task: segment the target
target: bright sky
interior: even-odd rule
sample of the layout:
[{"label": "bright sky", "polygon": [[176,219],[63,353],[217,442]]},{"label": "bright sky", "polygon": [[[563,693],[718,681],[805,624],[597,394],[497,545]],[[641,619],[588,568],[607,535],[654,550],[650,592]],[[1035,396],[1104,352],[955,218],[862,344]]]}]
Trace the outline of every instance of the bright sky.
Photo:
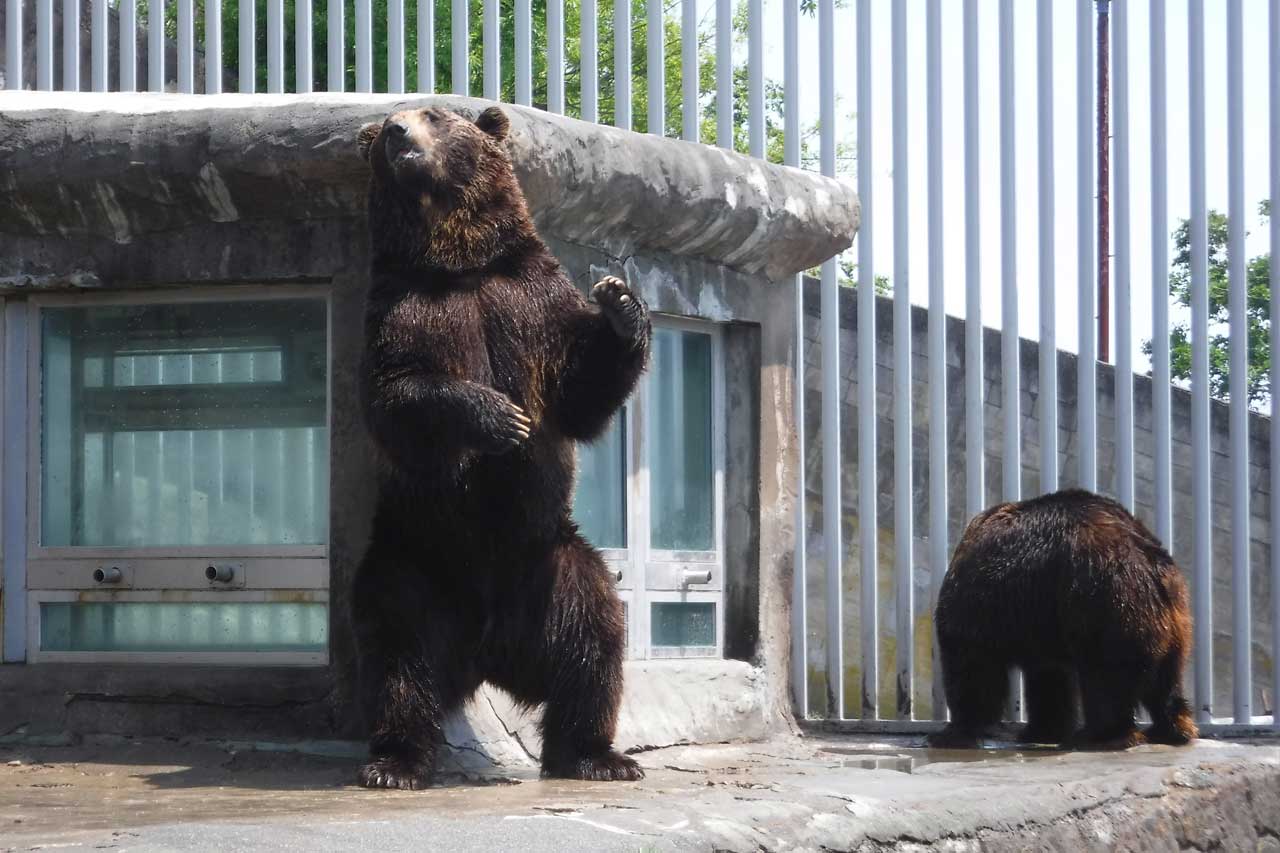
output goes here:
[{"label": "bright sky", "polygon": [[[1054,120],[1057,344],[1074,352],[1077,343],[1076,38],[1074,3],[1053,2]],[[1135,371],[1144,372],[1150,367],[1139,348],[1151,335],[1152,295],[1150,197],[1149,2],[1129,5],[1131,247],[1132,315]],[[1038,168],[1036,98],[1036,3],[1022,0],[1016,4],[1018,243],[1020,334],[1038,339]],[[958,0],[943,0],[942,58],[944,238],[943,249],[948,313],[964,316],[964,197],[962,5]],[[1000,324],[998,0],[979,0],[981,139],[980,195],[982,214],[983,321],[988,327]],[[1267,0],[1244,0],[1245,177],[1249,257],[1267,250],[1267,234],[1256,211],[1268,188]],[[876,273],[893,277],[893,210],[891,62],[891,1],[873,0],[873,206],[863,213],[873,232]],[[927,303],[928,235],[926,212],[926,24],[924,0],[902,0],[908,3],[909,171],[910,238],[909,285],[913,303]],[[1168,230],[1189,215],[1188,29],[1186,0],[1167,0]],[[1205,0],[1208,205],[1225,213],[1228,208],[1227,157],[1226,2]],[[838,137],[851,141],[855,138],[856,80],[854,0],[835,12]],[[815,122],[819,112],[817,19],[804,16],[800,27],[801,110],[805,126]],[[778,0],[765,0],[766,76],[782,79],[782,7]],[[709,6],[704,20],[710,23],[715,15]]]}]

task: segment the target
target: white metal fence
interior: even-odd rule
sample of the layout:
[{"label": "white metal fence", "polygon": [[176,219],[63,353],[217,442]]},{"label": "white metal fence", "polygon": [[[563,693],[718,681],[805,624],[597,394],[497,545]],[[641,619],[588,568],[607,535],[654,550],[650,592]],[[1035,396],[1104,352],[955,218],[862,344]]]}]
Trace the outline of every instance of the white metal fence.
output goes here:
[{"label": "white metal fence", "polygon": [[[1098,488],[1096,381],[1098,244],[1095,1],[1075,0],[1073,53],[1063,51],[1050,0],[917,0],[913,2],[765,0],[634,0],[415,0],[275,0],[234,2],[90,0],[87,24],[79,0],[5,0],[5,88],[220,92],[229,79],[240,92],[417,90],[480,94],[630,128],[640,126],[802,165],[816,136],[818,169],[837,176],[842,125],[851,124],[864,217],[856,249],[857,350],[841,353],[838,302],[841,266],[835,257],[821,266],[822,438],[826,673],[845,673],[840,474],[841,363],[856,360],[861,688],[850,718],[911,722],[917,646],[912,635],[918,538],[924,542],[934,595],[948,558],[948,396],[964,396],[965,515],[985,505],[982,296],[998,289],[1002,335],[1003,497],[1021,497],[1022,403],[1018,360],[1020,299],[1029,296],[1022,254],[1034,253],[1039,309],[1040,401],[1056,401],[1056,316],[1074,290],[1077,315],[1079,485]],[[1115,495],[1134,506],[1133,302],[1142,287],[1151,290],[1154,529],[1166,543],[1173,538],[1171,408],[1169,178],[1174,169],[1189,177],[1189,302],[1191,339],[1193,549],[1178,556],[1192,575],[1196,631],[1193,695],[1201,722],[1208,722],[1214,677],[1231,679],[1235,725],[1256,719],[1250,578],[1270,580],[1272,685],[1280,685],[1280,550],[1272,550],[1268,575],[1251,566],[1247,386],[1251,361],[1247,311],[1268,295],[1247,289],[1244,32],[1267,31],[1263,74],[1247,84],[1267,88],[1269,151],[1266,187],[1249,193],[1280,198],[1280,0],[1225,0],[1225,43],[1206,50],[1205,0],[1116,0],[1111,9],[1111,172],[1115,371]],[[921,244],[927,273],[929,398],[927,528],[916,535],[912,467],[911,348],[893,346],[893,519],[877,519],[875,275],[891,269],[894,342],[910,341],[911,269]],[[1211,470],[1211,333],[1229,339],[1232,649],[1231,672],[1213,673]],[[883,525],[893,531],[897,707],[879,707],[878,534]],[[1207,138],[1216,131],[1225,140],[1229,225],[1226,280],[1210,277]],[[801,547],[795,576],[793,673],[798,710],[809,714],[805,551]],[[964,385],[947,388],[945,302],[962,285],[966,323]],[[1039,489],[1057,488],[1061,461],[1056,407],[1040,404]],[[924,112],[926,238],[913,226],[914,115]],[[1218,129],[1206,121],[1206,75],[1210,55],[1225,62],[1227,123]],[[1019,23],[1034,20],[1034,104],[1018,94]],[[954,45],[961,58],[962,121],[949,123],[944,105],[944,60]],[[856,123],[837,115],[842,62],[836,46],[853,45]],[[1140,11],[1146,20],[1146,69],[1130,67],[1131,18]],[[1170,115],[1187,115],[1188,156],[1169,163]],[[1073,193],[1076,227],[1067,246],[1055,221],[1059,193]],[[947,216],[945,175],[962,172],[963,222]],[[1063,186],[1054,168],[1057,144],[1075,149],[1076,186]],[[829,677],[826,707],[836,720],[847,716],[843,677]],[[1149,168],[1149,198],[1135,198],[1131,153],[1141,151]],[[1212,288],[1226,288],[1230,329],[1211,329]],[[1056,108],[1063,68],[1076,83],[1069,128]],[[887,156],[892,163],[891,197],[881,198],[870,165]],[[1135,243],[1134,204],[1150,208],[1149,246]],[[963,267],[947,269],[946,234],[963,233]],[[817,126],[803,127],[801,104],[817,82]],[[876,27],[888,18],[888,64],[876,62]],[[1036,115],[1035,141],[1019,138],[1017,116],[1026,109]],[[983,198],[981,174],[998,167],[998,203]],[[892,263],[876,265],[880,230],[892,229]],[[1038,223],[1033,247],[1019,233],[1019,218],[1030,209]],[[891,152],[873,147],[876,130],[891,126]],[[998,245],[998,275],[983,272],[992,241]],[[1170,80],[1186,80],[1186,100],[1169,100]],[[1074,257],[1074,281],[1056,275],[1062,257]],[[946,28],[943,21],[962,1],[962,28]],[[1280,218],[1269,219],[1269,247],[1280,246]],[[1270,349],[1272,387],[1280,381],[1280,353]],[[908,73],[922,54],[925,67],[923,88]],[[1151,131],[1139,138],[1129,128],[1141,112]],[[765,79],[774,57],[780,58],[780,86]],[[1019,174],[1023,157],[1037,164],[1033,180]],[[1280,502],[1271,503],[1270,527],[1280,530]],[[1270,466],[1272,496],[1280,489],[1280,467]],[[999,57],[995,74],[983,70],[989,53]],[[991,18],[998,24],[984,39],[980,21]],[[1280,316],[1274,300],[1261,331]],[[934,665],[934,708],[943,706]],[[1150,270],[1150,281],[1132,280],[1137,267]],[[1280,425],[1272,421],[1272,445],[1280,444]],[[998,122],[983,120],[994,101]],[[1268,292],[1280,285],[1272,265]],[[889,97],[875,95],[886,76]]]}]

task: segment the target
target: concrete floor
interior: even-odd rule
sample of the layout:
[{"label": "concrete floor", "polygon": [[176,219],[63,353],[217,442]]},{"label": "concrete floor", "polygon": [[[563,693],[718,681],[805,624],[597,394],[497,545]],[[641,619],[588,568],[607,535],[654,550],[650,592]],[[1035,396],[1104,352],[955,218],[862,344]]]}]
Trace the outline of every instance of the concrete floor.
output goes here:
[{"label": "concrete floor", "polygon": [[812,738],[753,744],[673,748],[639,754],[649,778],[637,785],[540,781],[532,773],[451,780],[424,792],[370,792],[352,786],[354,759],[210,744],[118,740],[71,746],[0,746],[0,850],[61,849],[169,850],[188,849],[348,850],[375,845],[384,850],[643,851],[647,850],[1124,849],[1240,849],[1280,851],[1280,746],[1270,743],[1241,744],[1201,741],[1189,748],[1143,747],[1118,754],[1069,754],[1011,748],[950,753],[920,749],[918,738]]}]

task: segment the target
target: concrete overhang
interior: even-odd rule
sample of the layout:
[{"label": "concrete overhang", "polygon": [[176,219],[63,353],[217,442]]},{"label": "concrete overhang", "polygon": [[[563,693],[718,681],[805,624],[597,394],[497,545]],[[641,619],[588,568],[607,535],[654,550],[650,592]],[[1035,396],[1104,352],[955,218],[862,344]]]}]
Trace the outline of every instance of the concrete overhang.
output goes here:
[{"label": "concrete overhang", "polygon": [[[111,279],[146,280],[145,262],[125,255],[164,235],[181,238],[183,231],[213,222],[321,221],[364,216],[368,171],[356,152],[355,133],[362,124],[406,107],[438,105],[474,116],[490,102],[462,97],[351,94],[183,96],[179,95],[0,92],[0,184],[7,202],[0,211],[0,236],[22,241],[28,250],[0,256],[0,286],[91,286]],[[814,266],[849,246],[857,229],[860,207],[850,186],[814,173],[773,165],[710,146],[624,131],[518,106],[504,105],[512,121],[511,152],[539,228],[559,240],[591,246],[621,259],[638,253],[686,256],[775,281]],[[84,247],[78,270],[67,269],[66,240]],[[37,249],[41,237],[59,237],[63,250],[43,256]]]}]

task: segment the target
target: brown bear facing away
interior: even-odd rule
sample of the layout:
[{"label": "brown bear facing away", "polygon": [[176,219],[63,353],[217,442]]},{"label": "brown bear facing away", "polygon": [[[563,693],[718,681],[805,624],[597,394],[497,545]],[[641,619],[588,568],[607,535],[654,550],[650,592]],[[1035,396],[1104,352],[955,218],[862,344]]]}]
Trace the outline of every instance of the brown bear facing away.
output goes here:
[{"label": "brown bear facing away", "polygon": [[[1171,557],[1151,533],[1118,503],[1086,491],[1068,490],[1016,503],[999,504],[975,517],[962,536],[940,590],[935,620],[951,722],[928,741],[934,747],[973,748],[1000,721],[1008,692],[1008,669],[1018,667],[1024,673],[1027,719],[1020,741],[1084,748],[1125,748],[1145,741],[1181,745],[1198,736],[1180,681],[1192,640],[1187,585]],[[1133,714],[1139,702],[1146,707],[1154,723],[1145,733],[1138,731]],[[1084,712],[1084,727],[1077,732],[1077,697]]]},{"label": "brown bear facing away", "polygon": [[594,306],[572,284],[535,231],[505,148],[509,120],[497,107],[484,110],[475,122],[438,108],[403,111],[361,129],[358,144],[371,169],[369,200],[372,270],[367,302],[362,390],[366,421],[380,455],[380,484],[371,540],[353,583],[351,616],[357,644],[360,696],[371,732],[370,760],[358,774],[367,787],[415,789],[430,783],[445,716],[462,705],[484,681],[499,685],[527,707],[546,705],[541,722],[543,775],[594,780],[636,780],[643,775],[636,762],[611,748],[623,684],[624,614],[601,556],[579,534],[570,517],[576,442],[597,438],[634,388],[648,360],[651,330],[647,308],[620,279],[606,278],[593,287]]}]

